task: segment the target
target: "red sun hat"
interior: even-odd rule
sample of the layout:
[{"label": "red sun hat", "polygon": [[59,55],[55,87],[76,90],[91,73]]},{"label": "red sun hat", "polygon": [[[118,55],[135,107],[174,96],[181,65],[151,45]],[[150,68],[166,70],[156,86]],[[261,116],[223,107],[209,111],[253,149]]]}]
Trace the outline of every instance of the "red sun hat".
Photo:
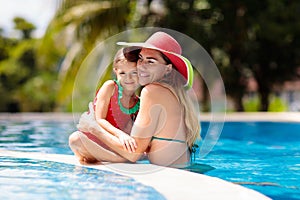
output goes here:
[{"label": "red sun hat", "polygon": [[150,36],[144,43],[135,43],[119,42],[116,44],[121,45],[136,47],[139,47],[157,50],[164,54],[172,63],[179,73],[186,79],[186,83],[185,86],[189,88],[193,87],[192,86],[193,80],[193,69],[191,64],[189,60],[181,55],[182,53],[182,49],[180,45],[173,37],[168,34],[164,32],[156,32]]}]

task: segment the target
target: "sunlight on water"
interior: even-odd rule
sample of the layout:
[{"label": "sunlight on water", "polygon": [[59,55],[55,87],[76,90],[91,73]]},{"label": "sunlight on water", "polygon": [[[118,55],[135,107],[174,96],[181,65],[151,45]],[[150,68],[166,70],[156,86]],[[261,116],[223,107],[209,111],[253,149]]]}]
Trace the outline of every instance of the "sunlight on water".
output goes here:
[{"label": "sunlight on water", "polygon": [[[300,149],[300,123],[283,123],[261,122],[227,122],[225,125],[220,139],[211,153],[201,161],[216,168],[216,169],[208,172],[207,175],[219,177],[228,181],[233,182],[258,191],[274,199],[300,199],[300,169],[299,165]],[[206,123],[201,123],[205,132]]]},{"label": "sunlight on water", "polygon": [[82,167],[54,162],[33,160],[31,159],[18,158],[0,157],[0,186],[1,188],[0,199],[85,199],[155,199],[165,199],[152,188],[139,183],[129,177],[119,175],[111,172]]},{"label": "sunlight on water", "polygon": [[[0,189],[1,187],[0,199],[12,200],[19,199],[100,199],[165,199],[162,195],[152,188],[139,183],[129,177],[119,175],[111,172],[66,164],[53,162],[20,158],[4,157],[0,157]],[[0,131],[0,149],[6,150],[66,154],[73,154],[68,146],[68,137],[75,129],[74,123],[66,122],[46,122],[41,121],[16,123],[17,122],[2,121]]]}]

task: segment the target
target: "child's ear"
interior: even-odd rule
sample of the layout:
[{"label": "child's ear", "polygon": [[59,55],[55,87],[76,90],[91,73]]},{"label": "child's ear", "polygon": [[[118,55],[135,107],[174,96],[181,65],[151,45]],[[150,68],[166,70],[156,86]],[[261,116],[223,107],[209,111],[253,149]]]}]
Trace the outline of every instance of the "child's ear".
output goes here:
[{"label": "child's ear", "polygon": [[117,73],[117,68],[115,67],[113,67],[113,70],[116,75]]}]

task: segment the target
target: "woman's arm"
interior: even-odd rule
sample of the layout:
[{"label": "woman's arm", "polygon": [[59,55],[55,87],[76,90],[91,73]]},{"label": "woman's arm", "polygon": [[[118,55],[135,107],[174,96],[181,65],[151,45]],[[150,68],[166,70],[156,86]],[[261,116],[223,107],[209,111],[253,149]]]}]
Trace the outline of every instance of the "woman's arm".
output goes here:
[{"label": "woman's arm", "polygon": [[[77,128],[83,131],[92,133],[93,134],[100,140],[106,144],[107,146],[127,160],[134,162],[139,159],[140,155],[136,153],[131,153],[123,149],[123,146],[117,137],[111,134],[104,129],[96,122],[93,109],[88,113],[86,112],[81,115]],[[84,144],[87,151],[96,158],[100,160],[104,159],[104,156],[106,161],[114,162],[115,160],[115,155],[113,155],[109,157],[103,155],[104,152],[96,149],[94,146],[92,141],[88,141],[85,137],[81,137],[81,140]],[[92,105],[92,103],[90,103],[90,108]]]},{"label": "woman's arm", "polygon": [[144,87],[141,93],[141,100],[140,109],[136,120],[132,129],[131,134],[134,138],[137,144],[137,149],[131,153],[124,150],[118,138],[104,130],[96,123],[93,123],[93,119],[94,112],[91,111],[90,114],[85,113],[81,118],[79,123],[79,127],[86,128],[90,132],[94,134],[98,139],[102,141],[112,149],[123,157],[133,162],[137,161],[143,154],[146,150],[149,145],[151,138],[156,132],[159,116],[161,111],[161,107],[155,99],[155,95],[152,87]]}]

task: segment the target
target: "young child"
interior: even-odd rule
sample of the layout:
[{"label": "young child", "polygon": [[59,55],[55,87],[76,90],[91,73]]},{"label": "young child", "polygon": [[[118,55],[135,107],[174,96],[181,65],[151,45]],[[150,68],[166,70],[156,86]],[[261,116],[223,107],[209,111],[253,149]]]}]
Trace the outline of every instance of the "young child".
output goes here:
[{"label": "young child", "polygon": [[[127,151],[133,151],[136,147],[135,140],[128,135],[131,131],[133,123],[138,113],[139,107],[139,98],[135,93],[139,86],[138,81],[138,75],[136,66],[136,62],[138,57],[133,54],[125,58],[124,54],[124,50],[122,47],[116,54],[113,63],[113,70],[116,76],[116,80],[109,80],[105,82],[97,92],[93,104],[93,108],[95,112],[95,117],[98,124],[104,129],[119,138],[120,141]],[[69,139],[69,143],[72,150],[79,159],[80,161],[87,162],[94,162],[95,160],[82,155],[76,149],[77,145],[72,143],[72,134]],[[92,134],[87,132],[83,132],[87,137],[105,148],[110,149],[105,144],[100,141],[97,137]]]}]

